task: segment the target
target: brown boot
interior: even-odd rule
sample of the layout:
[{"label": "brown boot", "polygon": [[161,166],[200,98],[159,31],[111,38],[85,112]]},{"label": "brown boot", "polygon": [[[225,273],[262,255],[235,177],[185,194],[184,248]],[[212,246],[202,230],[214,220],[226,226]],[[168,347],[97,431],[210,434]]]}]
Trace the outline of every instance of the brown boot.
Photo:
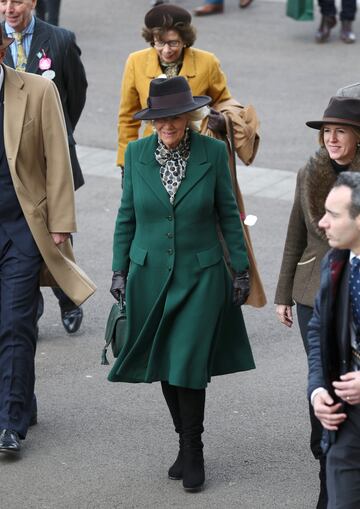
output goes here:
[{"label": "brown boot", "polygon": [[205,4],[201,6],[195,9],[194,8],[193,14],[196,16],[203,16],[223,13],[224,9],[224,8],[223,4]]},{"label": "brown boot", "polygon": [[331,29],[336,25],[336,20],[335,16],[322,16],[320,25],[316,34],[315,39],[316,37],[316,42],[321,43],[325,42],[329,39]]},{"label": "brown boot", "polygon": [[340,37],[345,43],[350,44],[356,42],[356,37],[353,31],[352,30],[352,21],[347,20],[343,20],[341,23],[341,28]]}]

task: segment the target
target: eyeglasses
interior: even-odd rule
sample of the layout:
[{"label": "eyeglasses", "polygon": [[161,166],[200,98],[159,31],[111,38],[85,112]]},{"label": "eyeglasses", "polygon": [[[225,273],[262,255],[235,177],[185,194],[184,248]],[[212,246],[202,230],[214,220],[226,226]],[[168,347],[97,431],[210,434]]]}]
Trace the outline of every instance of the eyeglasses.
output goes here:
[{"label": "eyeglasses", "polygon": [[156,48],[161,49],[165,47],[165,45],[167,45],[171,48],[178,48],[182,45],[182,41],[178,40],[174,40],[166,41],[157,40],[153,42],[153,46]]}]

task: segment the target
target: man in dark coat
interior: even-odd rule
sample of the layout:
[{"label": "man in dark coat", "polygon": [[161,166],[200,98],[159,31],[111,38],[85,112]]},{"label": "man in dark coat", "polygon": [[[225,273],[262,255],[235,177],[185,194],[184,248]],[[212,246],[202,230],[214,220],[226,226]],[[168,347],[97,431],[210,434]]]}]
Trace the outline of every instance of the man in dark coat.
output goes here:
[{"label": "man in dark coat", "polygon": [[[75,35],[71,32],[62,28],[53,26],[38,19],[32,15],[32,11],[36,6],[36,0],[25,0],[15,3],[10,1],[0,2],[0,12],[5,20],[1,27],[7,35],[16,39],[16,43],[8,50],[4,60],[5,64],[16,69],[41,75],[54,81],[60,94],[67,130],[75,190],[84,184],[84,180],[75,149],[74,131],[85,104],[87,84],[85,70],[80,58],[81,52],[75,41]],[[66,331],[70,333],[76,332],[80,327],[83,315],[82,309],[74,304],[59,288],[53,291],[58,298],[61,311],[62,322]],[[42,311],[38,311],[41,316]]]},{"label": "man in dark coat", "polygon": [[325,203],[325,213],[318,225],[324,229],[332,250],[324,257],[321,272],[321,286],[315,302],[314,313],[308,327],[308,351],[309,373],[308,393],[316,415],[325,429],[323,442],[324,452],[327,452],[327,486],[329,502],[328,509],[354,509],[360,507],[360,174],[353,172],[342,172],[338,178]]}]

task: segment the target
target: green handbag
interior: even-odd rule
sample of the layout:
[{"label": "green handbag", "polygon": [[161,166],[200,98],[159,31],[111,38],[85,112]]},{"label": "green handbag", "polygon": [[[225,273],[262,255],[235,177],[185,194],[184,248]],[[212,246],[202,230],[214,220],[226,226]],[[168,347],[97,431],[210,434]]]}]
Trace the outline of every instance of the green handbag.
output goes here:
[{"label": "green handbag", "polygon": [[109,363],[107,359],[107,349],[111,346],[114,358],[117,358],[125,342],[126,328],[126,304],[120,298],[120,301],[112,305],[106,325],[105,336],[105,345],[102,352],[101,361],[101,365],[108,365]]},{"label": "green handbag", "polygon": [[287,0],[286,14],[287,16],[299,21],[310,21],[314,19],[313,6],[313,0]]}]

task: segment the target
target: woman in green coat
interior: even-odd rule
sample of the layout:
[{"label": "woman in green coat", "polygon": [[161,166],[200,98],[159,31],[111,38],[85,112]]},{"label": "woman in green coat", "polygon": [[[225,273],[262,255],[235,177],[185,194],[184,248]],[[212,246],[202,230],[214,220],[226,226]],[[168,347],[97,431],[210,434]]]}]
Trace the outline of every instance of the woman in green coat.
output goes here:
[{"label": "woman in green coat", "polygon": [[[242,226],[232,189],[224,143],[201,135],[189,128],[190,121],[200,117],[196,110],[211,102],[208,96],[193,97],[185,77],[176,77],[168,79],[157,78],[151,82],[147,108],[134,115],[137,119],[152,120],[157,134],[129,143],[126,153],[124,190],[115,228],[113,252],[113,278],[111,292],[116,299],[127,299],[127,327],[126,342],[109,375],[109,380],[115,382],[161,382],[163,393],[179,437],[180,448],[178,456],[168,473],[171,479],[182,479],[185,490],[195,491],[201,488],[205,479],[201,436],[203,429],[205,389],[212,376],[253,369],[254,363],[240,307],[246,301],[249,291],[248,260],[243,239]],[[221,230],[230,254],[233,273],[231,278],[225,266],[217,225]]]}]

